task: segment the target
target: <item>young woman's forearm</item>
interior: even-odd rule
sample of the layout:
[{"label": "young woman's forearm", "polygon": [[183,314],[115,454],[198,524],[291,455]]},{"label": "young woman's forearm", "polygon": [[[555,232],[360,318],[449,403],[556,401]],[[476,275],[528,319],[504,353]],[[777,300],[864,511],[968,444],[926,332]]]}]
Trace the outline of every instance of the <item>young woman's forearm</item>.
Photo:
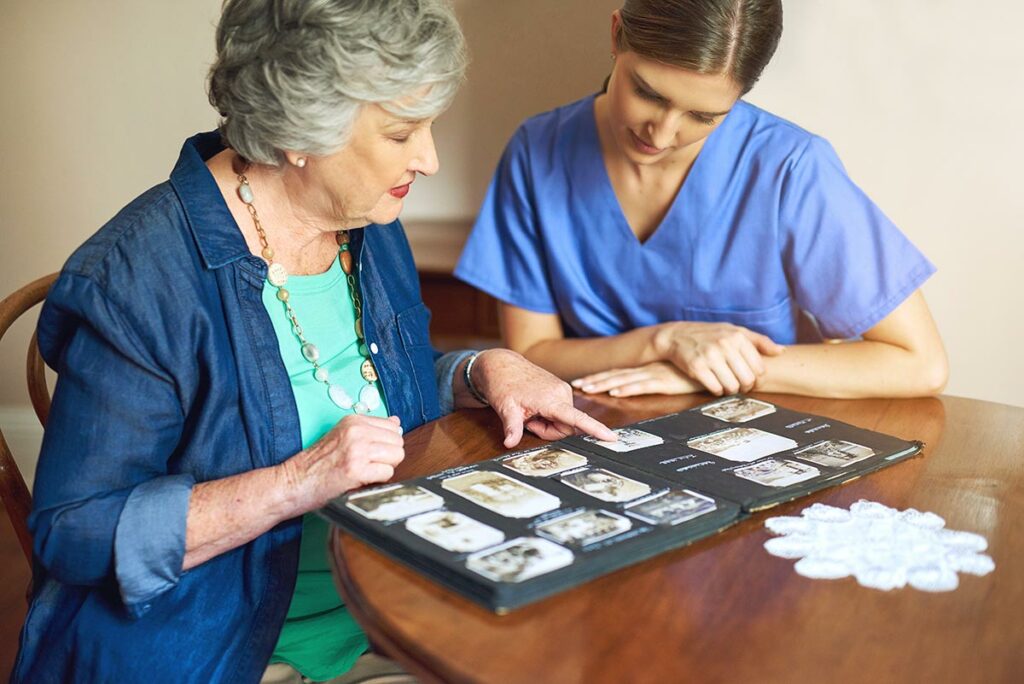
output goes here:
[{"label": "young woman's forearm", "polygon": [[520,351],[526,358],[566,381],[612,368],[637,366],[661,360],[664,353],[658,349],[658,326],[647,326],[616,335],[591,338],[564,338],[541,340]]},{"label": "young woman's forearm", "polygon": [[886,342],[865,340],[832,344],[791,345],[781,356],[764,358],[765,372],[759,379],[756,388],[760,391],[797,394],[837,398],[892,397],[932,396],[941,393],[947,381],[948,369],[945,353],[941,350],[910,350]]}]

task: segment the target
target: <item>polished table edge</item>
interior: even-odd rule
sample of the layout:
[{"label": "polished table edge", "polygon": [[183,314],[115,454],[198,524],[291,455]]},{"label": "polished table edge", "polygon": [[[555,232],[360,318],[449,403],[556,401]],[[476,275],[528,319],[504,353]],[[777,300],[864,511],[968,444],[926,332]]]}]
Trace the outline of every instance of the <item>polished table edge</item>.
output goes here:
[{"label": "polished table edge", "polygon": [[[336,586],[344,601],[346,607],[366,633],[373,648],[396,661],[425,684],[443,684],[467,681],[448,672],[443,663],[414,648],[405,647],[405,640],[392,637],[382,626],[383,620],[377,619],[375,611],[362,600],[362,595],[348,573],[346,565],[338,561],[339,555],[336,551],[338,544],[363,543],[340,530],[336,529],[329,537],[329,557]],[[371,550],[376,553],[374,548],[367,546]]]}]

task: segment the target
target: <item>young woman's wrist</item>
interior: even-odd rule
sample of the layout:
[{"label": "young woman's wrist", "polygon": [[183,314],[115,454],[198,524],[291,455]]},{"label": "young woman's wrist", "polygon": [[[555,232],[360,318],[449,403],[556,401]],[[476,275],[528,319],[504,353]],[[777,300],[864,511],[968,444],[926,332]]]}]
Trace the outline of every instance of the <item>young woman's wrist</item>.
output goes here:
[{"label": "young woman's wrist", "polygon": [[675,322],[668,322],[650,326],[650,338],[648,344],[648,348],[651,355],[651,362],[658,361],[671,361],[674,354],[674,338],[675,328],[679,325]]}]

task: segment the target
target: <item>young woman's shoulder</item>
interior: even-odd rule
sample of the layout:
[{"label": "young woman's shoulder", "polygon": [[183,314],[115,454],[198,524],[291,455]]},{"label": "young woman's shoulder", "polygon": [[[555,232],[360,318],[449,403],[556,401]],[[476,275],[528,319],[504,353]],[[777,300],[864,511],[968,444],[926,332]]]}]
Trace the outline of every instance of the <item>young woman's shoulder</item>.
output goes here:
[{"label": "young woman's shoulder", "polygon": [[595,96],[591,94],[573,102],[529,117],[518,127],[509,143],[509,148],[522,150],[533,156],[543,151],[548,151],[578,144],[580,136],[596,129],[593,105]]},{"label": "young woman's shoulder", "polygon": [[784,164],[796,161],[809,152],[814,153],[821,148],[831,149],[828,143],[821,137],[782,117],[761,108],[747,101],[741,100],[735,106],[729,117],[731,126],[729,132],[730,144],[736,148],[736,152],[758,157],[763,161]]}]

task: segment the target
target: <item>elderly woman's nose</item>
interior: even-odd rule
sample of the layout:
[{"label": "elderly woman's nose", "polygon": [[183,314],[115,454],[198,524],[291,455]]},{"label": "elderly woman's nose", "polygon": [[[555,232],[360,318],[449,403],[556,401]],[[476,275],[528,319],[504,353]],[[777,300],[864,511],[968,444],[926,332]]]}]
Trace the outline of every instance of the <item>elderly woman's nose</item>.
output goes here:
[{"label": "elderly woman's nose", "polygon": [[432,134],[428,133],[423,137],[423,141],[417,150],[410,165],[410,170],[415,171],[421,174],[428,176],[435,174],[439,168],[439,161],[433,139]]}]

